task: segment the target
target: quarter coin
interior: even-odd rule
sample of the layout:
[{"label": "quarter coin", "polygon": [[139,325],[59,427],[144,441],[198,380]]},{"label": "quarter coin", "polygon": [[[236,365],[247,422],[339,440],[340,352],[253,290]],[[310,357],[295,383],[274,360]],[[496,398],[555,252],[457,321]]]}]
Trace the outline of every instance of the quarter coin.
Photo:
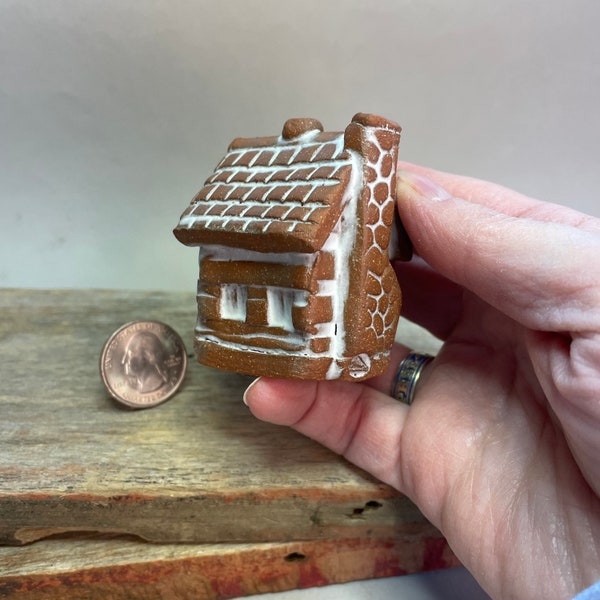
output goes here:
[{"label": "quarter coin", "polygon": [[135,321],[124,325],[113,333],[104,345],[100,359],[100,373],[104,384],[111,396],[121,403],[132,408],[147,408],[155,406],[171,398],[178,390],[183,380],[187,364],[187,353],[181,337],[169,326],[157,321]]}]

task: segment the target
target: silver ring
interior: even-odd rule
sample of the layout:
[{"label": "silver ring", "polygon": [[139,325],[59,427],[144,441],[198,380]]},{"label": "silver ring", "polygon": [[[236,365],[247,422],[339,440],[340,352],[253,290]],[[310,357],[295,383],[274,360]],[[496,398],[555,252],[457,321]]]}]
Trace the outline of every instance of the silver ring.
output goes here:
[{"label": "silver ring", "polygon": [[413,404],[416,386],[425,367],[433,360],[433,356],[426,354],[411,351],[400,363],[395,377],[391,395],[396,399],[408,405]]}]

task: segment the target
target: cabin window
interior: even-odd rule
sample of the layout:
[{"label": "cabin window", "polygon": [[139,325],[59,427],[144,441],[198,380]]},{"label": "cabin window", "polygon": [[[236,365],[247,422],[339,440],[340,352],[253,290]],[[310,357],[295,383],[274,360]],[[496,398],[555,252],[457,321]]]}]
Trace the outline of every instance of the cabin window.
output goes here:
[{"label": "cabin window", "polygon": [[220,304],[220,314],[222,319],[238,321],[244,322],[246,318],[247,292],[247,287],[237,284],[227,284],[222,286]]},{"label": "cabin window", "polygon": [[279,288],[267,288],[267,319],[269,327],[280,328],[289,332],[294,331],[292,308],[299,305],[306,304],[306,293],[302,291]]}]

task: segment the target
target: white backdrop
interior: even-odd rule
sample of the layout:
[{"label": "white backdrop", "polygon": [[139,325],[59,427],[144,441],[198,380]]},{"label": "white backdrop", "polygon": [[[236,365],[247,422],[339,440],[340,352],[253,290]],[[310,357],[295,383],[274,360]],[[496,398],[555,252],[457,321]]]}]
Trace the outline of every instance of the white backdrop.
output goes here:
[{"label": "white backdrop", "polygon": [[288,116],[318,117],[329,130],[342,130],[356,111],[375,112],[402,123],[401,158],[435,167],[497,181],[529,194],[598,214],[600,114],[600,3],[596,0],[438,0],[255,1],[115,0],[0,0],[0,286],[195,289],[196,251],[179,245],[170,232],[180,215],[235,136],[277,135]]}]

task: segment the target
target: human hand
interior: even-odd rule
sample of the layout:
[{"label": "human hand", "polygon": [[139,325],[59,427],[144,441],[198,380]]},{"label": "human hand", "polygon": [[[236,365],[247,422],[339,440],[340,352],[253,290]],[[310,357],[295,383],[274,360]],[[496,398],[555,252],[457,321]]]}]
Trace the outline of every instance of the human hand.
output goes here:
[{"label": "human hand", "polygon": [[426,328],[444,341],[438,356],[423,372],[414,403],[409,407],[390,398],[394,372],[409,348],[395,345],[388,373],[364,383],[258,380],[248,389],[245,400],[257,418],[289,426],[318,441],[409,496],[446,537],[457,556],[493,598],[568,598],[600,578],[600,220],[557,205],[540,202],[493,184],[401,163],[397,186],[399,212],[419,258],[396,266],[404,298],[403,315]]}]

